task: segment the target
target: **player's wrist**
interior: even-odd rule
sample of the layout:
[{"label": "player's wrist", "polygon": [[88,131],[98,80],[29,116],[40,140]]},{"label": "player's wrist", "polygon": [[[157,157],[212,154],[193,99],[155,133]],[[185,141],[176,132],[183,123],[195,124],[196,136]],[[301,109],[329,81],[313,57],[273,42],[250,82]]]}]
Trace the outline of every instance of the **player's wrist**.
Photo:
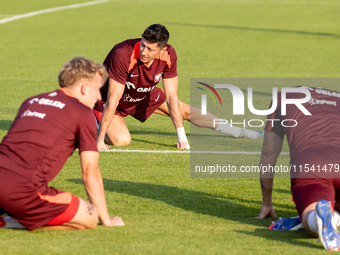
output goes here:
[{"label": "player's wrist", "polygon": [[176,130],[178,138],[178,142],[180,145],[180,143],[184,142],[188,145],[186,145],[186,149],[190,149],[189,143],[188,142],[187,137],[185,133],[184,127],[179,127],[181,128],[176,128]]},{"label": "player's wrist", "polygon": [[187,137],[186,136],[184,127],[179,127],[181,128],[177,128],[176,130],[178,138],[178,141],[179,143],[184,142],[188,143]]},{"label": "player's wrist", "polygon": [[99,218],[101,225],[105,226],[109,226],[111,225],[111,221],[109,215],[104,216],[106,217],[100,216]]},{"label": "player's wrist", "polygon": [[98,135],[96,141],[97,139],[97,144],[104,143],[105,137],[105,135],[100,134]]},{"label": "player's wrist", "polygon": [[263,198],[262,202],[262,206],[264,206],[268,207],[273,206],[272,202],[272,198],[271,197],[269,198]]}]

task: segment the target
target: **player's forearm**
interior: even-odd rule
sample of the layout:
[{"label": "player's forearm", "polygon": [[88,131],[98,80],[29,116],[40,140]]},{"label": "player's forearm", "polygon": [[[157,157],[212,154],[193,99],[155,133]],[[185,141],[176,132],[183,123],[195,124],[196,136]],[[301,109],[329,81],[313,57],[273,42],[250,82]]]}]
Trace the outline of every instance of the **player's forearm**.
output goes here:
[{"label": "player's forearm", "polygon": [[[263,205],[272,205],[272,195],[273,185],[274,175],[274,171],[268,171],[268,169],[274,169],[274,168],[276,164],[276,159],[273,158],[275,157],[271,157],[268,155],[263,155],[262,153],[259,165],[260,169],[260,180],[262,195]],[[266,165],[266,168],[261,167]],[[272,168],[269,167],[271,166]]]},{"label": "player's forearm", "polygon": [[265,131],[264,135],[264,139],[262,149],[260,163],[259,162],[260,168],[260,178],[262,194],[263,201],[263,205],[272,205],[272,194],[273,186],[274,172],[273,170],[276,164],[277,159],[281,151],[283,143],[283,138],[277,135],[275,132]]},{"label": "player's forearm", "polygon": [[110,99],[108,99],[104,109],[103,113],[99,126],[99,131],[97,139],[98,142],[104,142],[105,136],[105,135],[107,132],[108,128],[112,121],[115,114],[116,109],[119,101],[115,100],[110,101]]},{"label": "player's forearm", "polygon": [[260,180],[262,196],[262,201],[263,205],[272,205],[272,198],[273,182],[273,178],[262,178],[261,176]]},{"label": "player's forearm", "polygon": [[105,195],[103,181],[100,173],[98,169],[94,175],[93,171],[89,171],[89,173],[84,175],[83,178],[84,184],[88,197],[88,198],[93,205],[98,209],[99,213],[99,218],[103,225],[109,225],[110,221],[110,218],[108,212]]},{"label": "player's forearm", "polygon": [[179,100],[177,95],[172,95],[166,100],[169,111],[170,116],[174,125],[176,129],[184,126],[183,123],[183,119],[182,112],[180,107]]}]

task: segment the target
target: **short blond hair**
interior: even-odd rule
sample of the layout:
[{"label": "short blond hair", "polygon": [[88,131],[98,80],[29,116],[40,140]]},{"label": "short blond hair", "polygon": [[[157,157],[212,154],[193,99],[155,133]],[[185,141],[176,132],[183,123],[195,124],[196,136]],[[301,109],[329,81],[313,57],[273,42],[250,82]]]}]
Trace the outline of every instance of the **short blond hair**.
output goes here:
[{"label": "short blond hair", "polygon": [[97,71],[102,78],[103,84],[107,81],[108,75],[106,69],[102,63],[97,63],[84,57],[78,56],[66,62],[63,66],[59,74],[58,79],[60,87],[69,87],[71,86],[81,79],[92,79],[96,75]]}]

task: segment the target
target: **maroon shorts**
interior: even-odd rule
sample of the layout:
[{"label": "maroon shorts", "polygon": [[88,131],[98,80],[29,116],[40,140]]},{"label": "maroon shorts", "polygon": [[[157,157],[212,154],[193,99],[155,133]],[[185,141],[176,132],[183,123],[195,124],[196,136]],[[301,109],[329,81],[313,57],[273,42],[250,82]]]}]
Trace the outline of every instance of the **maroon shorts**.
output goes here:
[{"label": "maroon shorts", "polygon": [[[340,151],[334,150],[328,151],[308,151],[298,155],[292,163],[298,166],[308,164],[308,168],[302,168],[303,172],[297,171],[295,175],[291,173],[291,176],[296,178],[291,178],[291,189],[293,200],[296,205],[296,208],[299,215],[301,217],[304,210],[307,206],[322,199],[324,199],[332,202],[336,209],[340,210],[340,171],[337,171],[334,165],[340,164]],[[314,166],[315,171],[311,171],[312,166]],[[309,169],[308,172],[303,171]],[[333,164],[332,169],[330,166]]]},{"label": "maroon shorts", "polygon": [[14,172],[0,168],[0,213],[6,213],[20,223],[30,231],[45,225],[60,225],[71,220],[77,213],[79,206],[79,198],[68,192],[65,192],[52,187],[48,187],[47,184],[39,185],[36,184]]},{"label": "maroon shorts", "polygon": [[339,211],[340,209],[340,179],[318,179],[314,178],[308,179],[299,178],[295,179],[291,179],[291,188],[293,200],[296,206],[297,211],[300,217],[302,217],[302,213],[306,207],[315,202],[317,202],[322,199],[329,201],[331,201],[335,208]]},{"label": "maroon shorts", "polygon": [[[141,122],[146,121],[152,113],[162,105],[165,101],[165,95],[163,90],[157,87],[155,87],[146,97],[146,98],[141,101],[137,103],[131,103],[119,102],[115,114],[123,117],[130,115]],[[100,101],[96,103],[94,108],[94,112],[98,122],[100,122],[101,117],[103,112],[105,101]]]}]

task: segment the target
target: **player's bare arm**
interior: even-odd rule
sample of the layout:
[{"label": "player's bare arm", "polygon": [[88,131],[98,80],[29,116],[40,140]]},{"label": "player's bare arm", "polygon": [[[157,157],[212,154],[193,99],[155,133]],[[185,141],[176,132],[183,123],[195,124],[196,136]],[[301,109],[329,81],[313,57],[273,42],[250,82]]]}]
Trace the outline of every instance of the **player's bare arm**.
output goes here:
[{"label": "player's bare arm", "polygon": [[[167,79],[163,79],[163,87],[165,95],[166,101],[170,116],[174,125],[176,129],[177,130],[184,127],[183,122],[183,118],[182,111],[180,106],[180,102],[178,98],[178,77],[176,76],[177,77]],[[181,149],[185,149],[190,148],[187,142],[188,141],[179,141],[179,143],[176,143],[177,148]]]},{"label": "player's bare arm", "polygon": [[[86,191],[89,199],[93,206],[98,209],[99,218],[102,224],[106,226],[123,226],[125,225],[123,221],[120,217],[116,216],[112,218],[109,217],[106,201],[103,182],[101,174],[99,170],[98,165],[99,153],[94,151],[84,151],[80,153],[81,164],[83,175],[83,180]],[[89,214],[93,213],[94,210],[95,209],[88,205],[87,212]]]},{"label": "player's bare arm", "polygon": [[[275,133],[269,131],[265,131],[264,135],[264,139],[262,149],[260,162],[260,166],[263,165],[269,166],[269,165],[274,167],[276,163],[278,157],[281,151],[283,143],[283,139]],[[276,217],[276,215],[272,205],[272,195],[273,185],[274,173],[269,172],[265,173],[260,172],[260,180],[262,196],[262,207],[260,213],[256,218],[261,219],[267,217]]]},{"label": "player's bare arm", "polygon": [[109,79],[109,87],[107,100],[105,106],[101,120],[99,126],[100,126],[99,133],[97,139],[97,143],[98,149],[105,149],[109,148],[105,144],[104,142],[105,136],[112,121],[118,104],[123,94],[125,87],[126,86],[122,84],[117,82],[110,78]]}]

